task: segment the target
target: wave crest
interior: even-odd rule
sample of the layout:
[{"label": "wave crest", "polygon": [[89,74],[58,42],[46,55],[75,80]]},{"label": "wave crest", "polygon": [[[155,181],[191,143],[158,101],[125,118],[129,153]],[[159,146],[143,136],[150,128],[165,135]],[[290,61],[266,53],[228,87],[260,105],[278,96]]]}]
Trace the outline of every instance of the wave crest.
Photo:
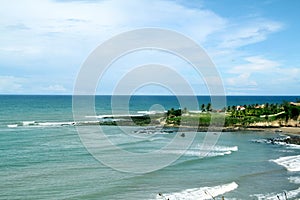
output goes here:
[{"label": "wave crest", "polygon": [[188,189],[179,192],[164,194],[158,194],[156,198],[158,200],[168,199],[171,200],[179,199],[192,200],[198,199],[201,200],[211,199],[216,197],[218,196],[234,190],[238,188],[238,184],[234,182],[231,183],[222,185],[221,185],[210,187],[204,187]]}]

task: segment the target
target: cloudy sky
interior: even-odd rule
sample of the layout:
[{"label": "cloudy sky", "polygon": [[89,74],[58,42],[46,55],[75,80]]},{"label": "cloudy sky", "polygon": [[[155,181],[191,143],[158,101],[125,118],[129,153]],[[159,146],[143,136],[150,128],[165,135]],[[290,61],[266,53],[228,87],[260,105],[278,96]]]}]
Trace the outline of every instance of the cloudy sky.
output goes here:
[{"label": "cloudy sky", "polygon": [[[279,0],[232,0],[218,1],[214,0],[206,1],[180,1],[108,0],[103,1],[83,0],[79,1],[65,0],[29,0],[19,1],[12,0],[1,3],[0,12],[0,94],[72,94],[76,78],[82,65],[92,51],[103,42],[118,34],[139,28],[154,27],[167,29],[176,31],[187,36],[202,46],[214,63],[221,76],[226,94],[231,95],[300,95],[300,41],[299,36],[300,30],[299,15],[300,1],[294,0],[287,1]],[[188,68],[184,62],[162,52],[155,53],[144,51],[118,59],[99,83],[102,87],[97,94],[111,94],[115,84],[127,69],[134,66],[152,62],[173,66],[188,80],[197,94],[206,94],[205,90],[201,89],[201,78]],[[142,93],[161,93],[159,88],[145,87]]]}]

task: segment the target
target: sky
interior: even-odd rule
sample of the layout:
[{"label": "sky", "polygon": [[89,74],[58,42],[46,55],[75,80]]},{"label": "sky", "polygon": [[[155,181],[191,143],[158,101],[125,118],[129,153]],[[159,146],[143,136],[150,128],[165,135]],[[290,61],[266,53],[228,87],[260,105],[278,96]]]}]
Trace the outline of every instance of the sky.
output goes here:
[{"label": "sky", "polygon": [[[203,1],[199,0],[185,1],[180,0],[170,1],[130,0],[106,0],[102,1],[86,0],[73,1],[69,0],[13,0],[2,2],[0,9],[0,94],[72,94],[77,77],[83,64],[94,49],[114,36],[130,30],[152,27],[175,31],[186,36],[194,41],[203,48],[214,64],[220,75],[226,95],[300,95],[300,40],[298,36],[300,32],[299,14],[300,1],[296,0],[229,0],[219,1],[215,0]],[[157,63],[171,66],[189,82],[195,93],[199,95],[204,95],[209,93],[205,85],[205,78],[195,72],[191,66],[179,58],[165,52],[145,50],[124,56],[114,62],[100,79],[96,94],[112,94],[116,85],[130,70],[139,65]],[[150,85],[138,89],[135,93],[140,94],[169,94],[169,89]]]}]

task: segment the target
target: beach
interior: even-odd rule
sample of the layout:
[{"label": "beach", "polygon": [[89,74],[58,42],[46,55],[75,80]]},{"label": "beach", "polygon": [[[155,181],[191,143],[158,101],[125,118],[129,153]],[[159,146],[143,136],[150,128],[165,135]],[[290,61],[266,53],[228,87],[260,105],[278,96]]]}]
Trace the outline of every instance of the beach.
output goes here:
[{"label": "beach", "polygon": [[300,127],[281,127],[280,129],[284,132],[290,134],[295,134],[300,136]]}]

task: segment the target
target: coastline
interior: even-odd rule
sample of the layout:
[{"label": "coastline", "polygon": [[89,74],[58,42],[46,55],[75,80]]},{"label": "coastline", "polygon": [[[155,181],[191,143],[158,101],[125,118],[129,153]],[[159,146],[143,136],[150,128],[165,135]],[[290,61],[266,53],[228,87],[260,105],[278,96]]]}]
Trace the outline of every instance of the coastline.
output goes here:
[{"label": "coastline", "polygon": [[281,129],[283,133],[289,134],[293,135],[300,136],[300,127],[282,127],[279,129]]},{"label": "coastline", "polygon": [[300,127],[243,127],[239,126],[235,127],[229,126],[231,127],[201,127],[183,126],[163,126],[166,128],[179,128],[179,127],[183,130],[188,132],[189,130],[193,130],[197,129],[197,132],[205,132],[209,131],[213,132],[215,131],[228,132],[237,132],[237,131],[241,132],[245,131],[246,132],[252,132],[250,131],[257,132],[277,133],[280,133],[288,135],[300,136]]},{"label": "coastline", "polygon": [[276,128],[272,127],[265,127],[253,128],[246,127],[244,128],[239,129],[239,131],[259,131],[271,133],[281,133],[287,135],[295,136],[299,136],[300,138],[300,127],[280,127]]}]

